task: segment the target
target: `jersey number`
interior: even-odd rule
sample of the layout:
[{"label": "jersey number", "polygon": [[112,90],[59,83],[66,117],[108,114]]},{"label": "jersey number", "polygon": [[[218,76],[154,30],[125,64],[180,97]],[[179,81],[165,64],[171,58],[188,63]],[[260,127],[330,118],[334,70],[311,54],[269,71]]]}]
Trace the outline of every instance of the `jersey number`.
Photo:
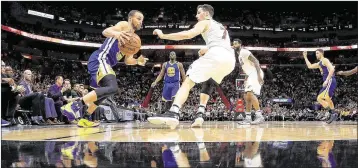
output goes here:
[{"label": "jersey number", "polygon": [[224,30],[222,37],[222,39],[226,39],[227,33],[227,31],[226,27],[219,23],[215,21],[216,23],[220,24],[220,29],[223,30]]}]

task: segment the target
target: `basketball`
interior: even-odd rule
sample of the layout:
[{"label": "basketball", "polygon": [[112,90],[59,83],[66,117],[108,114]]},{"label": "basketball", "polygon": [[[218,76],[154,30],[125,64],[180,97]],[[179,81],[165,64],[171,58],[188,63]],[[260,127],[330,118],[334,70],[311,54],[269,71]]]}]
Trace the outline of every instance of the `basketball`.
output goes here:
[{"label": "basketball", "polygon": [[125,55],[133,55],[135,54],[140,50],[141,46],[141,40],[137,34],[133,33],[131,33],[132,35],[130,39],[131,40],[126,40],[125,38],[125,44],[120,46],[119,45],[120,52],[121,52]]}]

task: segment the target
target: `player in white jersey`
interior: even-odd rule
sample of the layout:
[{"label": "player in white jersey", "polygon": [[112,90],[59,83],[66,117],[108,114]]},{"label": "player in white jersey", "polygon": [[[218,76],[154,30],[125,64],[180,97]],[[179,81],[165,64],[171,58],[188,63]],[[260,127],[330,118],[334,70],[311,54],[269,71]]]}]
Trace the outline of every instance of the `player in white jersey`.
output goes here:
[{"label": "player in white jersey", "polygon": [[[264,82],[264,74],[261,68],[260,67],[259,61],[254,57],[250,51],[241,47],[242,42],[238,39],[234,39],[236,40],[233,40],[233,47],[239,55],[239,61],[241,66],[243,70],[246,75],[245,88],[245,94],[244,96],[246,108],[245,109],[245,114],[246,116],[244,121],[239,123],[240,124],[258,124],[263,122],[264,121],[257,96],[255,95],[260,95],[261,88]],[[252,121],[251,116],[251,109],[253,105],[255,111],[256,111],[255,115],[255,119],[256,120]]]},{"label": "player in white jersey", "polygon": [[190,39],[200,34],[202,35],[206,43],[206,48],[199,50],[199,59],[198,59],[192,63],[187,72],[187,76],[185,80],[177,93],[172,106],[169,111],[156,117],[152,117],[148,118],[148,121],[153,124],[166,124],[173,130],[179,123],[179,110],[188,98],[189,92],[194,85],[198,83],[202,83],[202,86],[200,98],[200,105],[193,123],[192,126],[201,126],[204,120],[203,120],[202,116],[205,111],[206,105],[214,86],[222,82],[223,78],[232,72],[235,66],[236,61],[234,51],[231,47],[229,35],[225,27],[221,24],[212,19],[214,12],[214,8],[210,5],[205,4],[197,6],[197,13],[196,18],[198,19],[198,23],[191,30],[169,34],[165,34],[160,30],[156,29],[153,33],[162,39],[173,40],[180,41],[178,40]]}]

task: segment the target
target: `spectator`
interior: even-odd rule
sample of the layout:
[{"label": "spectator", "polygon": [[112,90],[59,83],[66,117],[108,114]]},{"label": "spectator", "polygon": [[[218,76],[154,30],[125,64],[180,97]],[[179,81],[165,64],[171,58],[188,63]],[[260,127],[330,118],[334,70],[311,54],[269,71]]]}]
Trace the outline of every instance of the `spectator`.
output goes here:
[{"label": "spectator", "polygon": [[62,122],[64,121],[68,123],[68,122],[67,118],[62,115],[61,110],[60,108],[63,106],[64,102],[65,101],[63,97],[63,92],[67,89],[63,87],[62,88],[63,82],[63,77],[61,76],[56,76],[55,80],[55,84],[53,85],[49,88],[47,96],[53,99],[55,103],[55,107],[57,114],[57,115]]},{"label": "spectator", "polygon": [[[11,125],[11,123],[6,120],[5,120],[2,118],[8,119],[12,119],[14,116],[14,112],[12,114],[11,111],[16,111],[15,110],[16,106],[16,93],[12,91],[12,87],[10,86],[14,85],[14,83],[13,79],[8,77],[6,73],[5,66],[5,64],[2,60],[1,71],[1,83],[2,81],[1,91],[2,97],[1,102],[2,106],[1,111],[2,109],[1,125],[2,127]],[[7,97],[9,99],[6,99],[3,97]]]},{"label": "spectator", "polygon": [[[45,98],[44,104],[45,106],[45,114],[46,115],[42,116],[46,118],[46,123],[49,124],[62,124],[57,119],[57,115],[53,99],[46,97]],[[32,72],[29,70],[25,70],[23,75],[23,79],[20,83],[25,89],[25,95],[29,95],[29,94],[33,93],[32,88]],[[43,93],[39,92],[37,93],[41,94]],[[53,118],[53,122],[52,120]]]},{"label": "spectator", "polygon": [[77,94],[74,90],[72,90],[70,81],[69,79],[65,79],[64,82],[64,86],[62,87],[66,90],[63,92],[63,96],[66,102],[67,103],[72,102],[79,99],[78,95]]},{"label": "spectator", "polygon": [[32,123],[32,124],[37,125],[42,125],[46,123],[43,119],[43,113],[45,110],[45,97],[44,95],[40,93],[36,93],[32,92],[31,85],[31,76],[32,74],[30,70],[25,70],[23,74],[24,75],[22,80],[20,81],[19,85],[23,87],[25,91],[21,92],[21,96],[18,103],[22,108],[27,109],[31,109],[32,111],[31,115]]},{"label": "spectator", "polygon": [[76,93],[72,95],[75,97],[84,97],[81,95],[83,95],[80,91],[80,84],[74,84],[73,91]]}]

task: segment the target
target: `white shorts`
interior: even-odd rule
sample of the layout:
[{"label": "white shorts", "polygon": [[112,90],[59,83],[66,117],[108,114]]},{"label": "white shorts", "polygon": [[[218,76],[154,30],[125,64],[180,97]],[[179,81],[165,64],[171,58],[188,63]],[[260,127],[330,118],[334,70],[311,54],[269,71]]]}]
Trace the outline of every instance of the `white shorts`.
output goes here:
[{"label": "white shorts", "polygon": [[228,50],[222,47],[211,47],[204,56],[202,56],[191,64],[187,72],[187,76],[193,81],[196,83],[201,83],[206,81],[210,79],[211,78],[219,84],[222,82],[223,78],[229,74],[234,70],[236,61],[235,56],[234,50]]},{"label": "white shorts", "polygon": [[[259,83],[257,75],[256,71],[249,74],[246,82],[245,83],[245,92],[251,91],[256,95],[260,95],[260,93],[262,85]],[[262,70],[261,71],[261,76],[264,77],[264,74]]]}]

